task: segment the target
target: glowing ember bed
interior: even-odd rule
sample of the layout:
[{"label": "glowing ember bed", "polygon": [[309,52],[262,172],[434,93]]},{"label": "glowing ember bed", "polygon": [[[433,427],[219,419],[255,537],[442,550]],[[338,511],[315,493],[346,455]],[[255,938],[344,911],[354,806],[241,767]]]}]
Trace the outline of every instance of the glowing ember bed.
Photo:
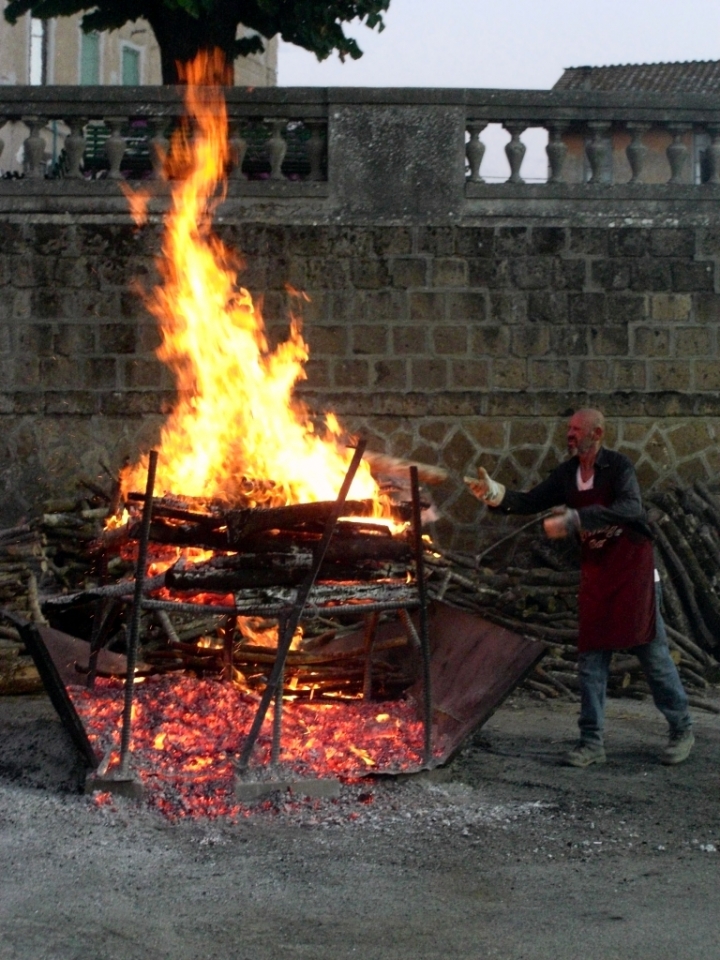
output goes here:
[{"label": "glowing ember bed", "polygon": [[[200,679],[180,674],[150,675],[139,679],[134,689],[131,764],[133,779],[148,803],[167,816],[232,816],[243,812],[243,803],[279,788],[310,795],[327,795],[326,785],[362,777],[415,772],[447,762],[473,730],[483,723],[542,656],[546,647],[466,612],[433,601],[430,606],[429,629],[432,696],[432,757],[425,762],[421,680],[412,685],[402,697],[391,701],[349,700],[334,702],[284,700],[282,751],[273,764],[274,707],[260,731],[250,765],[243,773],[237,768],[261,695],[221,679]],[[120,677],[99,677],[91,690],[84,686],[91,645],[47,627],[18,623],[57,710],[90,768],[89,789],[126,791],[117,775],[126,684]],[[100,673],[122,673],[125,657],[102,650],[98,662]],[[379,629],[378,643],[391,629]],[[256,785],[256,792],[247,792],[248,783]]]}]

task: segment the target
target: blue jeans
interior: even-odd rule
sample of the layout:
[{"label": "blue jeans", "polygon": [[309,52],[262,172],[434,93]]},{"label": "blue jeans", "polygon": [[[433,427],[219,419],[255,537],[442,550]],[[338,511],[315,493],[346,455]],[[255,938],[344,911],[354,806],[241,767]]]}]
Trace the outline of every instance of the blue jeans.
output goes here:
[{"label": "blue jeans", "polygon": [[[652,693],[654,703],[667,719],[671,733],[678,733],[691,727],[692,722],[688,709],[688,698],[682,684],[675,664],[670,657],[665,626],[660,611],[660,585],[655,584],[656,611],[656,634],[652,642],[624,650],[638,658]],[[603,737],[606,691],[612,650],[600,650],[579,653],[578,661],[581,701],[579,724],[581,741],[602,745]]]}]

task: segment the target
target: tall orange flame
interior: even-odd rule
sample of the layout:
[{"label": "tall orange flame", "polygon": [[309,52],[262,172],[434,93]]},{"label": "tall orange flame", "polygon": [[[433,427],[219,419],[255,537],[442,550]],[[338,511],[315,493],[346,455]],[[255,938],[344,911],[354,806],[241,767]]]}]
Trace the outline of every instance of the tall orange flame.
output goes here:
[{"label": "tall orange flame", "polygon": [[[235,503],[273,505],[335,498],[352,457],[340,440],[341,429],[334,416],[328,416],[325,436],[317,435],[307,407],[292,395],[295,384],[306,376],[303,367],[309,356],[298,319],[291,317],[288,340],[270,350],[262,316],[249,293],[236,282],[242,260],[212,232],[211,217],[225,195],[225,172],[229,162],[226,107],[220,82],[227,75],[222,53],[202,54],[185,68],[187,117],[172,138],[165,169],[171,184],[171,198],[158,265],[162,282],[145,296],[147,306],[158,321],[163,339],[157,355],[173,370],[179,398],[162,431],[156,490],[160,493],[219,498]],[[351,489],[351,497],[377,499],[377,486],[364,462]],[[148,193],[128,193],[133,215],[138,225],[146,221]],[[127,471],[125,488],[143,488],[146,458]]]}]

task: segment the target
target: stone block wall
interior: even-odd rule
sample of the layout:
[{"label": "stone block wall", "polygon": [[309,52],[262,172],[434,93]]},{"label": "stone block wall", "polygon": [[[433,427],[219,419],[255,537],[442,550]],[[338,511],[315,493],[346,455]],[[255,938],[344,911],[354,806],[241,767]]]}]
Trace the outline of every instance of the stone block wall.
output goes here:
[{"label": "stone block wall", "polygon": [[[315,410],[334,410],[349,429],[367,428],[374,448],[448,467],[453,477],[434,493],[444,516],[437,528],[446,544],[470,550],[477,541],[479,509],[460,481],[481,462],[504,482],[528,486],[564,457],[564,420],[578,406],[599,405],[608,415],[610,443],[634,458],[644,487],[671,479],[714,478],[718,465],[720,362],[718,358],[720,229],[706,225],[679,227],[549,225],[527,221],[480,220],[457,226],[302,225],[224,220],[217,232],[247,258],[241,282],[263,299],[265,319],[275,341],[285,336],[289,310],[299,308],[286,286],[305,290],[311,299],[302,310],[311,357],[300,392]],[[154,356],[158,333],[133,285],[153,283],[160,230],[158,221],[138,232],[122,216],[51,218],[5,215],[0,222],[0,469],[3,522],[13,522],[44,498],[67,491],[81,474],[93,476],[152,444],[174,393],[171,377]]]}]

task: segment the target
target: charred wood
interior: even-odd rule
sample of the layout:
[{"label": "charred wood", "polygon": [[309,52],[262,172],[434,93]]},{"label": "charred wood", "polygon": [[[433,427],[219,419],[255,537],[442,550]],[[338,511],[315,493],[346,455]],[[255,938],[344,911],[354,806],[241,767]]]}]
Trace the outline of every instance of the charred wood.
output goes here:
[{"label": "charred wood", "polygon": [[[228,532],[228,543],[231,547],[251,535],[266,530],[285,530],[310,526],[322,527],[334,508],[336,501],[321,501],[313,503],[296,504],[271,508],[250,508],[228,511],[226,517]],[[349,501],[345,503],[344,516],[372,516],[374,508],[373,501]]]}]

